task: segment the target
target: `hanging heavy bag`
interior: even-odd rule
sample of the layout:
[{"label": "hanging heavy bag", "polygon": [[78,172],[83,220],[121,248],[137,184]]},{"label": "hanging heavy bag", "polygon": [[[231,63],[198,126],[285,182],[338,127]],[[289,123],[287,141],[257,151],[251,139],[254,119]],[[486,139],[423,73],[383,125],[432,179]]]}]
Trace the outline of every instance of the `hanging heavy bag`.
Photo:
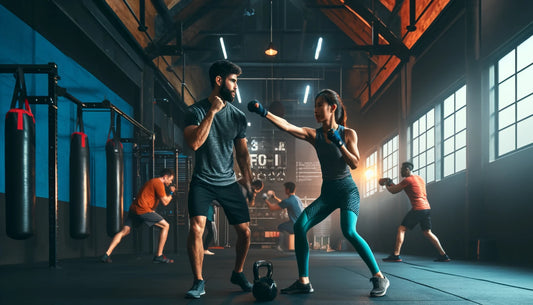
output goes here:
[{"label": "hanging heavy bag", "polygon": [[[6,115],[5,126],[5,169],[6,227],[7,235],[11,238],[19,240],[26,239],[33,235],[35,224],[35,204],[36,200],[35,183],[35,120],[28,102],[26,94],[26,89],[23,70],[19,68],[16,74],[16,84],[11,104],[11,108]],[[15,107],[18,100],[18,108]]]},{"label": "hanging heavy bag", "polygon": [[106,213],[107,217],[107,233],[109,237],[112,237],[121,230],[123,215],[123,149],[119,133],[114,127],[114,112],[111,110],[111,124],[105,148],[106,152],[106,157],[107,191],[106,195],[107,201]]},{"label": "hanging heavy bag", "polygon": [[[276,283],[272,278],[273,270],[273,266],[271,262],[263,260],[255,261],[253,268],[254,278],[254,282],[252,290],[253,295],[257,301],[268,301],[272,300],[276,297],[278,293],[278,289]],[[268,270],[264,277],[259,277],[259,269],[264,267]]]},{"label": "hanging heavy bag", "polygon": [[83,239],[89,236],[90,232],[89,225],[90,187],[90,153],[87,135],[84,133],[82,113],[82,108],[78,106],[76,129],[79,127],[79,132],[75,132],[71,134],[70,151],[70,207],[69,215],[70,223],[70,234],[73,239]]}]

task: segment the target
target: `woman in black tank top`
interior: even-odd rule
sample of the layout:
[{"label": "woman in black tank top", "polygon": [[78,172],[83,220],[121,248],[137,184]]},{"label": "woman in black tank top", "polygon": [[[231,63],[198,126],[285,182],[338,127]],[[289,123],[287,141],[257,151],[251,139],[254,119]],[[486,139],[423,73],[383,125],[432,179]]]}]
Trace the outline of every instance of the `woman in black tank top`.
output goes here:
[{"label": "woman in black tank top", "polygon": [[341,208],[341,228],[344,235],[357,251],[368,267],[372,275],[371,280],[373,287],[370,296],[381,296],[385,295],[390,282],[380,271],[372,251],[366,242],[356,231],[356,226],[359,210],[359,193],[350,173],[350,169],[356,169],[360,157],[357,145],[357,133],[352,129],[344,127],[346,122],[345,110],[341,99],[335,91],[327,89],[321,91],[316,95],[314,113],[317,122],[322,124],[321,128],[315,129],[307,127],[300,127],[293,125],[284,119],[269,112],[257,101],[251,101],[248,105],[248,109],[266,118],[277,127],[297,138],[308,142],[315,147],[321,165],[323,181],[321,189],[321,195],[303,211],[294,226],[295,236],[295,252],[298,264],[299,278],[290,286],[281,290],[281,293],[293,294],[298,293],[310,293],[314,291],[309,280],[309,244],[307,238],[307,232],[338,208]]}]

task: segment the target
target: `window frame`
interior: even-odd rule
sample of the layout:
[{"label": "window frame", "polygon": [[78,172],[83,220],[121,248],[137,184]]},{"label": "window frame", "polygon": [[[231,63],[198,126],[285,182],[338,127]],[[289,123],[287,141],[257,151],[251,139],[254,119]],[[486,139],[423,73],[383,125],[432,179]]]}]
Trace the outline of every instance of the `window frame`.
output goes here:
[{"label": "window frame", "polygon": [[[378,160],[378,150],[374,149],[365,159],[365,167],[364,184],[365,186],[364,191],[363,198],[369,197],[378,192],[378,186],[376,174],[377,174]],[[369,164],[369,159],[373,158],[373,164]],[[372,175],[366,174],[372,169]]]},{"label": "window frame", "polygon": [[[518,48],[527,41],[533,38],[533,31],[529,31],[529,33],[520,35],[511,45],[513,45],[498,53],[490,62],[488,70],[488,92],[490,108],[490,131],[491,135],[490,152],[491,150],[489,161],[492,162],[519,151],[533,147],[533,140],[526,144],[520,146],[519,141],[519,132],[518,127],[520,123],[527,122],[531,124],[529,120],[533,120],[533,113],[519,119],[519,103],[533,98],[533,90],[527,94],[521,97],[517,96],[519,92],[518,84],[519,80],[519,74],[529,69],[533,69],[533,60],[518,70],[519,59]],[[513,83],[513,101],[499,109],[500,103],[500,93],[501,85],[512,78]],[[513,53],[513,59],[514,65],[512,74],[508,75],[502,80],[499,79],[499,75],[500,69],[499,65],[501,61]],[[501,132],[512,128],[513,141],[512,148],[502,153],[500,145]],[[513,118],[511,122],[500,128],[502,112],[510,110],[511,108],[513,112]]]},{"label": "window frame", "polygon": [[[435,141],[440,143],[440,155],[438,159],[440,159],[440,177],[445,178],[466,170],[467,166],[466,162],[467,154],[467,106],[468,104],[466,94],[467,86],[464,82],[462,85],[454,87],[455,88],[450,95],[443,99],[439,106],[440,107],[439,116],[440,123],[434,125],[439,125],[440,129],[439,134],[436,136]],[[457,152],[462,149],[464,149],[464,158],[465,164],[464,168],[457,170]],[[457,130],[457,112],[464,110],[464,128]],[[446,173],[446,157],[453,155],[453,171],[450,173]],[[449,136],[446,135],[446,120],[453,117],[453,133]],[[457,93],[464,89],[464,104],[457,110]],[[446,114],[446,101],[453,97],[453,110],[450,114]],[[457,136],[462,132],[464,132],[464,145],[458,148],[457,145]],[[453,140],[453,150],[447,154],[445,153],[447,140]]]},{"label": "window frame", "polygon": [[[430,183],[438,181],[437,160],[438,160],[437,152],[438,144],[436,132],[437,132],[438,123],[436,119],[438,112],[437,106],[433,106],[418,116],[408,126],[407,134],[408,136],[408,152],[410,161],[413,163],[414,167],[413,173],[422,177],[426,183]],[[421,135],[419,127],[417,125],[417,136],[413,138],[414,130],[414,124],[419,122],[423,116],[425,119],[425,127],[424,134],[426,137],[425,143],[426,147],[422,153],[419,148],[419,144],[416,145],[418,151],[416,155],[414,154],[415,140],[420,139]],[[427,134],[428,130],[427,125],[427,117],[431,111],[433,115],[433,124],[431,128],[433,137],[433,144],[429,149],[427,146]],[[433,177],[431,180],[427,178],[427,169],[429,166],[433,166]],[[428,150],[433,149],[433,161],[428,163],[427,159]],[[426,155],[424,165],[420,167],[420,161],[419,156],[423,153]],[[423,174],[420,170],[424,170]]]},{"label": "window frame", "polygon": [[[399,183],[399,171],[400,167],[399,162],[399,152],[400,150],[399,135],[397,132],[395,135],[387,139],[381,146],[381,177],[387,177],[392,179],[395,183]],[[394,143],[391,144],[392,148],[392,152],[385,155],[385,151],[384,147],[390,143],[395,140],[396,142],[396,150],[394,150]],[[392,164],[391,168],[385,168],[386,158],[392,158]],[[385,187],[381,187],[378,191],[383,191]],[[394,154],[396,151],[396,159],[394,160]],[[393,173],[391,176],[388,171],[392,171]],[[396,161],[396,163],[394,166],[394,161]]]}]

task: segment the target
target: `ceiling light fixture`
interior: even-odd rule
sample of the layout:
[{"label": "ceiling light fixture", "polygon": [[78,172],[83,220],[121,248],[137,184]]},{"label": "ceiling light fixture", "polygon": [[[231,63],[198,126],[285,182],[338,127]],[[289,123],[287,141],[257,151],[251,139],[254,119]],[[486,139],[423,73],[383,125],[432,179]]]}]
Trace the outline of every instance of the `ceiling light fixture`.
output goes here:
[{"label": "ceiling light fixture", "polygon": [[307,102],[308,97],[309,95],[310,87],[311,86],[307,85],[305,91],[303,102],[305,105]]},{"label": "ceiling light fixture", "polygon": [[265,54],[269,56],[275,56],[278,52],[274,47],[272,39],[272,31],[273,33],[272,24],[272,0],[270,2],[271,9],[270,12],[270,42],[267,49],[265,50]]},{"label": "ceiling light fixture", "polygon": [[317,44],[317,45],[314,58],[316,59],[314,60],[318,60],[320,53],[322,45],[322,41],[323,41],[322,37],[319,37]]},{"label": "ceiling light fixture", "polygon": [[227,59],[227,55],[225,46],[224,42],[223,37],[220,37],[219,39],[221,47],[221,48],[223,52],[224,59]]}]

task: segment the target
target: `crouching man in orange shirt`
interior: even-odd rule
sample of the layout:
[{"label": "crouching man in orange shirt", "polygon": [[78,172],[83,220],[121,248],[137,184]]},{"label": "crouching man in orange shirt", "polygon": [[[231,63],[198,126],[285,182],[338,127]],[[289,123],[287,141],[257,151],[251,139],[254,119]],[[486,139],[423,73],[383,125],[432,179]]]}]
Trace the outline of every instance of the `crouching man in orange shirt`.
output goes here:
[{"label": "crouching man in orange shirt", "polygon": [[[173,263],[174,261],[165,257],[163,251],[169,231],[169,223],[160,215],[155,210],[160,201],[165,206],[171,202],[173,194],[175,190],[175,186],[170,186],[174,178],[174,172],[170,169],[163,169],[160,174],[160,177],[151,179],[143,185],[136,198],[130,207],[129,213],[124,223],[123,229],[114,236],[108,249],[104,255],[99,259],[105,263],[112,263],[110,256],[115,247],[120,243],[121,239],[130,233],[132,227],[136,227],[144,223],[150,227],[154,225],[160,228],[159,243],[156,256],[152,259],[154,263]],[[170,194],[166,195],[165,187],[169,186]]]}]

